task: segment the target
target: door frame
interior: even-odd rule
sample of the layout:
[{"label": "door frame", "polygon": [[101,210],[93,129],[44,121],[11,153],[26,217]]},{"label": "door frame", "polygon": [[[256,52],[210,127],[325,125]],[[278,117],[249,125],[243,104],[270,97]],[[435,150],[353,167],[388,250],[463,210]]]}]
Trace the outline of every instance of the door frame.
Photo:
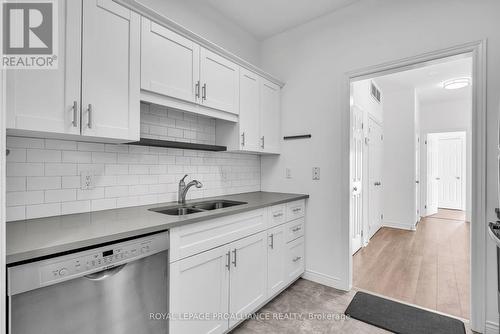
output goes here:
[{"label": "door frame", "polygon": [[353,262],[351,253],[350,224],[350,196],[351,192],[350,175],[350,122],[351,82],[375,77],[417,68],[438,63],[444,58],[472,56],[473,66],[473,91],[471,139],[472,143],[472,169],[471,190],[475,195],[471,204],[471,306],[470,324],[473,331],[484,332],[485,328],[486,293],[485,289],[486,283],[486,142],[486,56],[487,40],[480,40],[468,43],[368,67],[363,68],[345,73],[341,85],[341,170],[341,211],[342,257],[344,261],[344,273],[341,283],[343,289],[348,290],[352,289],[353,271]]},{"label": "door frame", "polygon": [[[6,122],[5,87],[6,89],[6,71],[0,66],[0,300],[5,301],[6,299],[6,231],[6,195],[5,191],[6,187]],[[0,333],[5,333],[6,327],[6,303],[2,302],[0,305]],[[2,38],[3,34],[0,27],[0,55],[3,55],[3,42]],[[0,0],[0,17],[3,17],[3,5],[4,1]]]}]

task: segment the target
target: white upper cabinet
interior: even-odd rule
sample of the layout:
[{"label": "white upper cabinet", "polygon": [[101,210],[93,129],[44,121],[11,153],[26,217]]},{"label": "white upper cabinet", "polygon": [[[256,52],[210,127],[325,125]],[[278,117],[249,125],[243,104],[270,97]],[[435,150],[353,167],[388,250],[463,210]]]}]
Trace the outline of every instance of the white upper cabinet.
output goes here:
[{"label": "white upper cabinet", "polygon": [[240,69],[240,98],[239,102],[240,106],[239,127],[240,150],[259,151],[260,125],[260,108],[259,101],[260,77],[254,73],[244,69]]},{"label": "white upper cabinet", "polygon": [[80,134],[80,84],[81,66],[80,62],[81,44],[81,1],[60,1],[58,11],[58,68],[47,70],[8,70],[6,77],[7,128],[12,132],[19,131],[50,132],[64,134]]},{"label": "white upper cabinet", "polygon": [[279,153],[280,151],[281,130],[280,95],[280,87],[277,85],[267,80],[262,79],[261,87],[260,102],[261,142],[261,148],[264,153]]},{"label": "white upper cabinet", "polygon": [[139,139],[140,125],[140,16],[111,0],[92,0],[78,1],[58,1],[59,25],[59,58],[57,70],[34,70],[28,71],[10,70],[7,76],[8,129],[10,133],[17,134],[64,138],[88,140],[96,139],[117,142],[135,141]]},{"label": "white upper cabinet", "polygon": [[200,68],[201,96],[202,104],[205,106],[234,114],[239,114],[239,66],[232,62],[204,48],[201,49]]},{"label": "white upper cabinet", "polygon": [[196,103],[200,92],[199,81],[200,49],[199,45],[144,17],[142,18],[141,51],[141,89],[155,93],[190,102]]},{"label": "white upper cabinet", "polygon": [[217,124],[216,140],[218,145],[224,145],[228,147],[228,150],[267,154],[280,154],[281,118],[280,103],[281,87],[254,73],[243,68],[240,68],[240,82],[239,105],[240,109],[239,122],[236,124],[220,121]]},{"label": "white upper cabinet", "polygon": [[84,0],[83,5],[82,80],[82,133],[88,136],[129,140],[139,140],[140,122],[140,15],[110,0]]}]

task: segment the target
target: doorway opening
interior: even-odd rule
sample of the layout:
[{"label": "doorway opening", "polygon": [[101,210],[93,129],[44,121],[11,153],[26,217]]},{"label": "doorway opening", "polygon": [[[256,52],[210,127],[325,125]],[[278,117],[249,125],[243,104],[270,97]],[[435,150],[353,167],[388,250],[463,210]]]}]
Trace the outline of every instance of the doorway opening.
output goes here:
[{"label": "doorway opening", "polygon": [[350,173],[351,177],[350,226],[353,284],[355,288],[463,319],[471,319],[471,231],[470,224],[472,213],[472,167],[471,140],[473,108],[473,54],[467,53],[419,64],[412,67],[351,81],[351,150]]}]

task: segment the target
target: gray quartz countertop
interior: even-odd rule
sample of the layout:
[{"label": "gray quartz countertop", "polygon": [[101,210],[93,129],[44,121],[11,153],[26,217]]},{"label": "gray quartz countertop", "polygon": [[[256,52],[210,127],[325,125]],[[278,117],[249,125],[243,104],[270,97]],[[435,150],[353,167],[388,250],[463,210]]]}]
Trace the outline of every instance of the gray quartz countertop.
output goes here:
[{"label": "gray quartz countertop", "polygon": [[174,205],[177,203],[166,203],[109,210],[11,222],[6,225],[7,259],[7,265],[19,263],[79,249],[169,229],[173,227],[225,216],[301,199],[309,198],[309,195],[269,192],[254,192],[250,193],[235,194],[209,198],[197,199],[187,203],[214,200],[226,200],[246,202],[247,204],[182,216],[171,216],[147,210],[153,208]]}]

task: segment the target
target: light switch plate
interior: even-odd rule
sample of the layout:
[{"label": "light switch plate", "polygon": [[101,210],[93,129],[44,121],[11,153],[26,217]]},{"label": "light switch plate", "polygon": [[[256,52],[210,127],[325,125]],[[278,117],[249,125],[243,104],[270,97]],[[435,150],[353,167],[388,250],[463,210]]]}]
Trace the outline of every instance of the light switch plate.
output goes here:
[{"label": "light switch plate", "polygon": [[286,168],[285,171],[285,176],[287,179],[291,179],[292,177],[292,172],[290,168]]},{"label": "light switch plate", "polygon": [[320,180],[320,167],[313,167],[312,172],[312,179],[315,180]]}]

